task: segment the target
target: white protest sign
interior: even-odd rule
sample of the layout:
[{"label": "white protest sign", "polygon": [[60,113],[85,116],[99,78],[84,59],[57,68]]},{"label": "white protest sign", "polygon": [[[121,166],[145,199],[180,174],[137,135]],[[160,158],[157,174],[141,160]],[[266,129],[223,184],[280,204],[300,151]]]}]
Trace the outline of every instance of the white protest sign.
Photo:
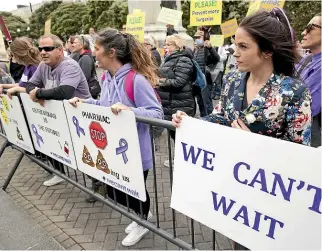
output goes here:
[{"label": "white protest sign", "polygon": [[44,107],[39,104],[32,101],[28,94],[20,94],[25,111],[34,144],[36,150],[72,168],[77,169],[74,151],[72,143],[68,125],[64,108],[62,101],[51,100],[45,101]]},{"label": "white protest sign", "polygon": [[180,11],[163,7],[162,8],[157,19],[158,22],[161,22],[166,24],[170,24],[175,26],[178,25],[181,20],[183,11]]},{"label": "white protest sign", "polygon": [[64,101],[64,104],[74,146],[76,159],[79,170],[97,179],[142,201],[146,200],[145,186],[144,181],[142,163],[138,135],[134,113],[129,111],[122,111],[119,115],[114,115],[111,111],[109,107],[97,106],[89,104],[78,104],[76,108],[70,105],[68,101]]},{"label": "white protest sign", "polygon": [[17,96],[12,96],[11,100],[6,94],[0,94],[0,111],[2,124],[6,133],[7,138],[9,142],[33,154],[35,153],[31,138],[28,129],[24,116],[19,100]]},{"label": "white protest sign", "polygon": [[182,123],[176,134],[173,186],[172,190],[171,207],[188,216],[204,224],[252,250],[307,250],[312,249],[321,250],[321,149],[317,149],[244,131],[202,121],[184,116]]}]

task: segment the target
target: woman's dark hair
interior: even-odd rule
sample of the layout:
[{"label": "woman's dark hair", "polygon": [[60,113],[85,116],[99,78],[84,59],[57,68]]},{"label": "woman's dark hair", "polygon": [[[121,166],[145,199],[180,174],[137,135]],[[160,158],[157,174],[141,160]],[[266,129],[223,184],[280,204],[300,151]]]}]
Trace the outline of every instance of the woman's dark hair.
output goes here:
[{"label": "woman's dark hair", "polygon": [[152,87],[155,87],[157,80],[157,69],[150,54],[142,44],[135,39],[132,35],[127,33],[123,34],[118,31],[117,29],[108,28],[107,29],[100,31],[98,35],[95,39],[95,43],[103,46],[105,53],[108,53],[111,49],[115,49],[116,56],[117,60],[123,64],[131,63],[134,70],[144,76],[151,83]]},{"label": "woman's dark hair", "polygon": [[271,12],[264,11],[260,11],[243,19],[239,26],[241,28],[248,32],[258,45],[262,53],[263,52],[268,52],[272,53],[272,56],[274,71],[282,75],[293,77],[295,73],[295,64],[299,59],[300,57],[296,49],[296,44],[293,30],[290,26],[288,19],[282,9],[278,8],[274,8]]}]

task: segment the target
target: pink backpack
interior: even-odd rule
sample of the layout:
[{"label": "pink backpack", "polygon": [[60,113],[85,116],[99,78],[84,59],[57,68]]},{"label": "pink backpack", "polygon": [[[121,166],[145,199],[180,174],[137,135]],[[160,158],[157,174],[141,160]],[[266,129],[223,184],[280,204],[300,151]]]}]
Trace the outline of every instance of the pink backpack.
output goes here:
[{"label": "pink backpack", "polygon": [[[134,81],[136,73],[132,68],[127,75],[125,79],[125,84],[123,85],[126,96],[133,106],[137,106],[135,105],[134,92]],[[162,104],[161,99],[156,90],[154,89],[155,94],[159,103]],[[106,77],[106,72],[104,72],[101,79],[103,83]]]}]

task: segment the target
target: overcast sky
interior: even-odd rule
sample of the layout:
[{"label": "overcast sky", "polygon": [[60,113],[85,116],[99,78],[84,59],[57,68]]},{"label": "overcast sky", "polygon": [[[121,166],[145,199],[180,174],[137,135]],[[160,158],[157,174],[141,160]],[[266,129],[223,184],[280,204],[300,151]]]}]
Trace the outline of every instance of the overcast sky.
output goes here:
[{"label": "overcast sky", "polygon": [[42,2],[41,0],[0,0],[1,1],[0,6],[0,11],[11,11],[17,9],[17,5],[29,5],[29,3],[34,4]]}]

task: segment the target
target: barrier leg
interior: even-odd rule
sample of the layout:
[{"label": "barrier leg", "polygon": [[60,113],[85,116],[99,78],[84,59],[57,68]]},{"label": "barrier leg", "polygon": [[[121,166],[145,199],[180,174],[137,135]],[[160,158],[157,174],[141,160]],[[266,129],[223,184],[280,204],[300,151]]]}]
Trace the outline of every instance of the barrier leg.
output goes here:
[{"label": "barrier leg", "polygon": [[9,146],[9,141],[6,139],[4,143],[0,149],[0,159],[2,155],[5,149],[5,148]]},{"label": "barrier leg", "polygon": [[24,155],[25,154],[21,153],[20,154],[16,161],[7,178],[5,181],[4,185],[3,185],[2,189],[5,191],[10,182],[18,167]]},{"label": "barrier leg", "polygon": [[249,249],[236,242],[234,242],[234,250],[249,250]]}]

